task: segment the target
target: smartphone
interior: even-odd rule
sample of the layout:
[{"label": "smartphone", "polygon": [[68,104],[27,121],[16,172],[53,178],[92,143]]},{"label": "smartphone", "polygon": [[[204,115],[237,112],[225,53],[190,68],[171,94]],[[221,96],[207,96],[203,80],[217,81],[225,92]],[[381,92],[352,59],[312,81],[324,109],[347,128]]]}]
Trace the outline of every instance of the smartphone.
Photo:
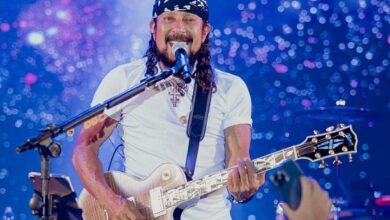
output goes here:
[{"label": "smartphone", "polygon": [[280,192],[283,201],[287,203],[292,209],[296,210],[299,206],[301,198],[301,188],[300,177],[304,174],[300,168],[297,163],[291,160],[289,160],[280,166],[275,172],[275,173],[270,176],[270,179],[275,188]]}]

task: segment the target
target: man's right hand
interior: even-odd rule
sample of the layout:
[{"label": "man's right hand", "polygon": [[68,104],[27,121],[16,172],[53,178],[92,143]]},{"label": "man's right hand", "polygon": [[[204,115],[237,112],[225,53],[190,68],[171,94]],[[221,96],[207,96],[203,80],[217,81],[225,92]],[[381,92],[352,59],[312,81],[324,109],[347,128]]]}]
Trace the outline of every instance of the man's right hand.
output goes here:
[{"label": "man's right hand", "polygon": [[118,195],[115,199],[114,201],[109,204],[105,205],[106,210],[108,215],[108,219],[117,220],[141,220],[146,219],[146,217],[142,215],[136,207],[134,203]]}]

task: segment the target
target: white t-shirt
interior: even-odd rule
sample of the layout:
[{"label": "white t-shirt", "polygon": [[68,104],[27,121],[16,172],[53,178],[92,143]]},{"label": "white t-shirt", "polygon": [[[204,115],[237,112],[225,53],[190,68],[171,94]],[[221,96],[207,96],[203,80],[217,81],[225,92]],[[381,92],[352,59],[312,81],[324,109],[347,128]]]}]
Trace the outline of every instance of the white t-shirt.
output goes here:
[{"label": "white t-shirt", "polygon": [[[125,163],[126,172],[134,177],[142,179],[148,177],[159,165],[169,162],[184,167],[186,158],[189,139],[186,134],[187,123],[183,123],[180,119],[183,115],[187,120],[190,110],[194,84],[194,79],[188,86],[188,91],[183,97],[179,97],[179,101],[176,107],[173,107],[169,88],[159,91],[150,88],[128,101],[104,112],[119,122],[121,137],[124,143]],[[215,173],[225,168],[225,148],[224,129],[230,126],[238,124],[252,124],[251,113],[251,102],[248,90],[244,82],[239,77],[214,69],[217,91],[212,95],[205,137],[200,143],[194,175],[195,180],[206,175]],[[92,106],[100,103],[138,84],[144,77],[146,71],[145,58],[119,66],[107,74],[97,89],[92,102]],[[193,206],[185,210],[182,215],[182,220],[193,219],[230,219],[230,204],[226,197],[226,193],[215,193],[200,200]]]}]

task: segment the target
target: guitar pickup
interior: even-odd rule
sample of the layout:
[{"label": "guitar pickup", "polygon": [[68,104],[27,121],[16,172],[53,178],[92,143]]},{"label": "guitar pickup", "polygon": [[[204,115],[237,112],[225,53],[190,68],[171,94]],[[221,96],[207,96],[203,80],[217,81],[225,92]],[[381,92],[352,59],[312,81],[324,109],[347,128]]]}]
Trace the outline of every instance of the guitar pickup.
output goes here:
[{"label": "guitar pickup", "polygon": [[166,214],[166,208],[163,200],[162,187],[158,187],[149,191],[150,198],[152,211],[155,218]]}]

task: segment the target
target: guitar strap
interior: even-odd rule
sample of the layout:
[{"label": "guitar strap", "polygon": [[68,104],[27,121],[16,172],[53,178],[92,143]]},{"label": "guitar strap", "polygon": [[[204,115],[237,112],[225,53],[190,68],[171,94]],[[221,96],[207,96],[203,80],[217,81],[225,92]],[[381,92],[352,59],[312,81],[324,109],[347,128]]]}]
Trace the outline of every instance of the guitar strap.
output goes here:
[{"label": "guitar strap", "polygon": [[185,167],[185,172],[188,180],[192,180],[193,175],[195,170],[195,166],[197,158],[198,150],[200,142],[204,137],[206,129],[208,114],[211,101],[212,93],[212,89],[206,90],[202,89],[196,82],[195,86],[192,99],[191,111],[187,128],[187,135],[189,138],[189,143]]},{"label": "guitar strap", "polygon": [[[187,135],[189,138],[189,143],[185,167],[185,173],[188,181],[192,180],[193,175],[195,170],[195,166],[198,152],[200,142],[204,137],[206,129],[208,114],[211,101],[212,93],[212,89],[205,91],[195,82],[195,86],[192,99],[191,111],[190,114],[187,129]],[[175,208],[173,215],[174,220],[180,220],[181,215],[184,210],[180,208]]]}]

